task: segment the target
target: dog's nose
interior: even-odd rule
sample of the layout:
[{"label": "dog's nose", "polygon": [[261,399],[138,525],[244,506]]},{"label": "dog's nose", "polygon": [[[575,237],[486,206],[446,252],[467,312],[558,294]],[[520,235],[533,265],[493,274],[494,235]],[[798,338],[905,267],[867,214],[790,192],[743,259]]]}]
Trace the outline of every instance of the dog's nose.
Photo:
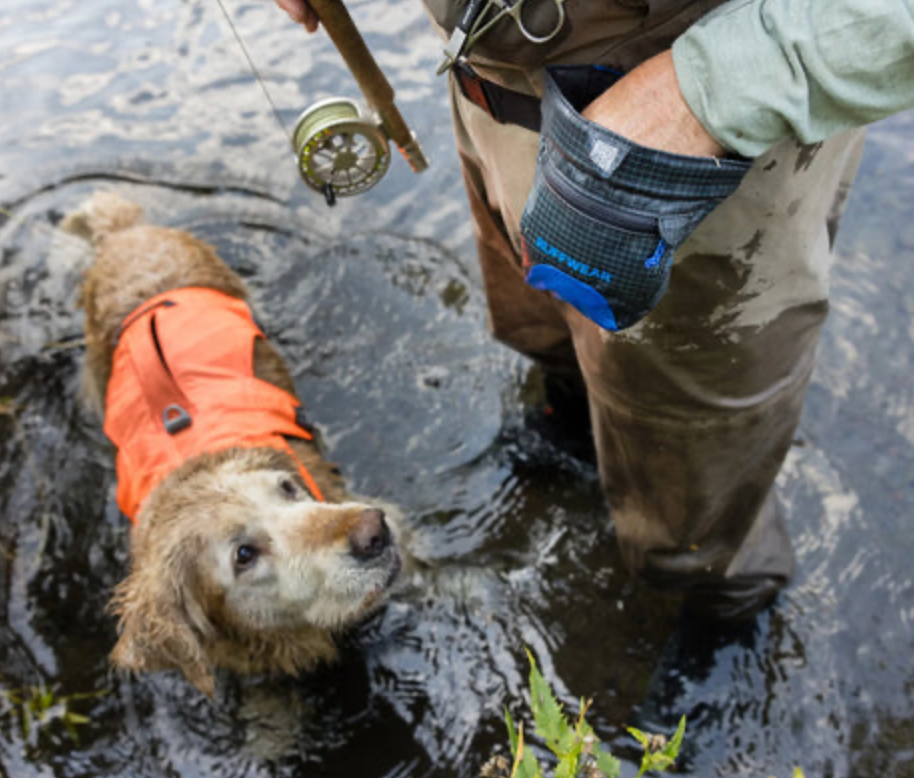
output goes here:
[{"label": "dog's nose", "polygon": [[391,532],[385,520],[384,511],[373,508],[364,510],[356,523],[349,533],[350,553],[356,558],[362,560],[370,560],[380,555],[391,543]]}]

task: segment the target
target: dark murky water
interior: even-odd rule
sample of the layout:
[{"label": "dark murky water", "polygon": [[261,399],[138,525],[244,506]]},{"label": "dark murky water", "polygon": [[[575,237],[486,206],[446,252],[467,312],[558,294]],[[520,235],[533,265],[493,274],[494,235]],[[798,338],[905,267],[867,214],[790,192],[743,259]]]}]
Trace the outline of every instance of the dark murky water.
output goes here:
[{"label": "dark murky water", "polygon": [[[801,564],[797,580],[775,609],[746,632],[713,638],[677,630],[672,605],[632,585],[620,566],[593,472],[552,449],[518,424],[532,382],[525,363],[489,340],[442,87],[433,76],[440,49],[416,0],[365,0],[351,5],[434,166],[416,177],[398,157],[378,189],[329,210],[299,183],[283,136],[214,0],[4,1],[0,21],[0,204],[17,216],[0,222],[0,691],[46,684],[65,694],[106,692],[72,702],[72,710],[90,717],[75,742],[59,722],[26,733],[0,695],[0,776],[473,776],[496,744],[503,744],[502,706],[521,712],[528,644],[564,698],[594,697],[592,721],[621,757],[633,757],[622,725],[691,716],[683,772],[694,775],[789,776],[797,763],[811,776],[914,776],[914,409],[914,227],[914,117],[905,114],[874,128],[840,241],[833,309],[800,435],[779,481]],[[50,226],[98,185],[115,188],[145,204],[151,220],[191,229],[214,244],[252,286],[268,330],[284,349],[315,420],[355,490],[394,499],[406,509],[424,567],[383,611],[345,641],[342,661],[313,677],[270,685],[224,680],[214,704],[202,699],[173,674],[122,680],[107,670],[115,626],[103,612],[109,591],[125,572],[128,532],[113,503],[113,462],[97,422],[78,404],[81,320],[74,301],[85,252]],[[325,37],[307,37],[264,3],[228,3],[288,128],[303,107],[326,96],[358,93]]]}]

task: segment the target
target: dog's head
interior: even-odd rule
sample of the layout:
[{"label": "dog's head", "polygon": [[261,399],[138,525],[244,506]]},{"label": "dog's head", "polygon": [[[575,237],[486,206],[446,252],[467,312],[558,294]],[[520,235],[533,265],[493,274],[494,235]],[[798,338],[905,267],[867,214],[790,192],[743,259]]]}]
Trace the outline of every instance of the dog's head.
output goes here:
[{"label": "dog's head", "polygon": [[400,570],[400,555],[383,509],[359,502],[335,504],[317,502],[308,494],[291,458],[273,449],[235,449],[196,457],[168,476],[150,495],[139,514],[133,540],[131,574],[116,590],[112,605],[120,620],[120,637],[111,657],[117,667],[138,671],[178,668],[199,690],[212,694],[214,670],[218,665],[246,672],[305,669],[333,655],[330,631],[353,622],[381,601]]}]

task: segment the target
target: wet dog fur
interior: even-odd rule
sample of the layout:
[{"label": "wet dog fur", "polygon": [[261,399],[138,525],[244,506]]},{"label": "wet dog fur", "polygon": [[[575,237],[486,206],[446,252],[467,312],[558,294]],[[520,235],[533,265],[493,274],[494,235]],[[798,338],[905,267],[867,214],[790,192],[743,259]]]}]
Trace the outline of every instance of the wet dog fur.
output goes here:
[{"label": "wet dog fur", "polygon": [[[400,568],[397,542],[389,526],[391,507],[349,496],[336,468],[324,460],[314,442],[295,440],[289,443],[324,493],[327,503],[315,502],[305,489],[292,458],[272,448],[235,448],[196,456],[169,474],[145,500],[131,533],[131,571],[116,589],[110,606],[119,619],[119,636],[111,658],[117,668],[139,672],[178,669],[202,692],[212,697],[217,667],[241,674],[299,673],[335,656],[333,633],[365,615],[382,600]],[[63,228],[92,242],[95,254],[82,288],[87,350],[84,386],[90,404],[103,410],[116,336],[124,318],[152,296],[181,287],[209,287],[246,301],[247,293],[241,280],[220,260],[213,249],[184,231],[143,224],[141,207],[112,193],[98,192],[64,221]],[[262,338],[255,342],[255,375],[295,395],[292,379],[276,349]]]}]

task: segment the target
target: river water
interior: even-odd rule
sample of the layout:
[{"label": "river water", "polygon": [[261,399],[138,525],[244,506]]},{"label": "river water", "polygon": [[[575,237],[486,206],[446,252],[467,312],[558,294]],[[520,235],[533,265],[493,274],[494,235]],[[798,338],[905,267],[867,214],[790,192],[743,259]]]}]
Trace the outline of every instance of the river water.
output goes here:
[{"label": "river water", "polygon": [[[789,776],[798,764],[811,776],[914,776],[914,387],[911,380],[914,351],[914,116],[903,114],[873,128],[839,241],[832,310],[803,422],[778,484],[797,548],[800,573],[787,593],[749,629],[711,637],[679,628],[674,605],[633,584],[621,567],[593,469],[564,455],[521,424],[538,384],[527,363],[490,341],[442,85],[433,74],[441,51],[416,0],[355,0],[350,6],[432,163],[417,177],[397,155],[386,178],[371,192],[330,209],[299,182],[285,134],[302,108],[324,97],[358,92],[325,35],[307,36],[267,4],[227,0],[227,9],[266,83],[286,130],[277,121],[215,0],[4,0],[0,16],[0,204],[15,217],[0,219],[0,775],[15,778],[46,776],[352,776],[401,778],[474,776],[493,749],[505,749],[502,709],[525,715],[526,645],[569,708],[581,697],[594,699],[590,719],[633,776],[636,755],[625,724],[669,726],[683,713],[690,719],[681,773],[698,776]],[[304,679],[249,683],[222,677],[215,701],[204,700],[173,673],[122,679],[107,668],[115,627],[104,606],[127,564],[127,528],[113,503],[114,463],[96,420],[78,401],[82,318],[75,304],[85,250],[53,229],[63,214],[99,186],[114,189],[144,204],[150,220],[191,230],[212,243],[250,285],[268,332],[280,344],[329,451],[356,490],[398,502],[405,512],[420,565],[388,606],[343,640],[340,662]],[[70,711],[89,718],[70,736],[53,707],[47,723],[25,729],[10,694],[40,686],[71,696]]]}]

